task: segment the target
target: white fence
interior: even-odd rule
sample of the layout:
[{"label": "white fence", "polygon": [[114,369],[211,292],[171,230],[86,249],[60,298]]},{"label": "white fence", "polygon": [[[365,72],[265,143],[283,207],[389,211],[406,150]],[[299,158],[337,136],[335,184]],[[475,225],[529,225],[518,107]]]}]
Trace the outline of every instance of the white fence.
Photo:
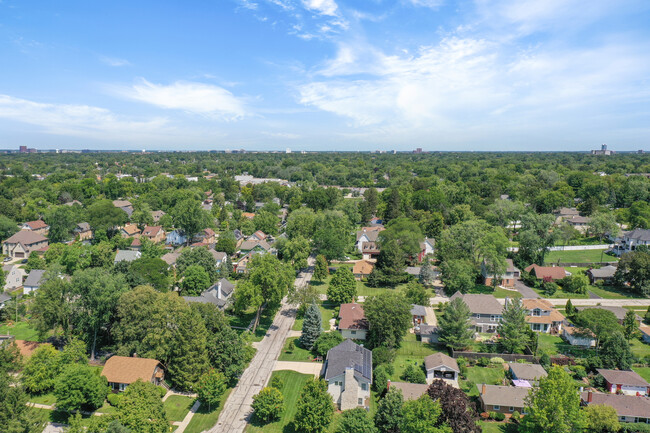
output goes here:
[{"label": "white fence", "polygon": [[[549,251],[569,251],[592,250],[597,250],[613,248],[615,244],[600,244],[598,245],[588,245],[566,246],[554,246],[549,248]],[[517,247],[509,247],[508,251],[516,252],[520,249]]]}]

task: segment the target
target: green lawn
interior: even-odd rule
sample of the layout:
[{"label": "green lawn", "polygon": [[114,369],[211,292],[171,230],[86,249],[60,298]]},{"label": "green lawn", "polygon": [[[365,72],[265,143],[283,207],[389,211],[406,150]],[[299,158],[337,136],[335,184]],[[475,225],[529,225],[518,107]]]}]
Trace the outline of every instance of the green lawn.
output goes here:
[{"label": "green lawn", "polygon": [[[329,303],[326,302],[318,304],[321,313],[322,323],[322,329],[325,331],[329,331],[329,320],[332,318],[336,318],[336,309],[337,305]],[[304,318],[296,318],[292,330],[301,331],[302,329]]]},{"label": "green lawn", "polygon": [[492,367],[467,367],[466,379],[461,379],[460,384],[462,390],[470,396],[478,396],[478,390],[475,385],[482,383],[496,385],[502,384],[502,381],[505,375],[504,371],[501,365],[496,365]]},{"label": "green lawn", "polygon": [[630,341],[631,349],[632,353],[638,358],[643,358],[650,357],[650,344],[644,343],[639,338],[635,338]]},{"label": "green lawn", "polygon": [[[315,358],[314,354],[310,351],[301,347],[299,341],[298,342],[299,337],[291,337],[286,339],[285,344],[281,353],[278,359],[280,361],[311,361]],[[294,343],[294,348],[292,351],[288,351],[288,347],[291,341],[295,342]]]},{"label": "green lawn", "polygon": [[490,294],[497,298],[503,298],[507,297],[512,298],[518,298],[522,296],[518,291],[514,290],[508,290],[497,287],[495,290],[491,287],[480,284],[476,284],[474,288],[467,293],[476,294]]},{"label": "green lawn", "polygon": [[29,322],[25,321],[21,321],[10,325],[6,325],[0,326],[0,334],[6,335],[10,335],[14,336],[17,340],[36,341],[41,341],[38,337],[38,332],[30,326]]},{"label": "green lawn", "polygon": [[[49,422],[58,423],[67,423],[68,418],[69,414],[64,412],[48,410],[49,409],[32,408],[34,416],[34,420],[39,421],[45,423]],[[88,418],[84,416],[84,420]]]},{"label": "green lawn", "polygon": [[[256,332],[252,335],[251,341],[261,341],[267,332],[272,323],[278,308],[265,308],[262,313],[260,319]],[[247,327],[254,318],[256,313],[255,309],[251,309],[240,315],[234,315],[229,317],[231,326],[242,328]]]},{"label": "green lawn", "polygon": [[589,286],[588,290],[599,296],[603,298],[610,299],[635,298],[639,298],[639,295],[614,286],[604,286],[600,287],[596,286]]},{"label": "green lawn", "polygon": [[45,393],[47,394],[35,395],[30,395],[28,399],[29,402],[40,404],[49,405],[55,405],[56,401],[56,398],[53,393]]},{"label": "green lawn", "polygon": [[545,259],[545,264],[554,264],[559,262],[562,263],[588,263],[611,262],[615,262],[619,260],[615,255],[604,254],[604,250],[588,250],[566,251],[551,251],[546,254]]},{"label": "green lawn", "polygon": [[543,333],[538,333],[538,354],[545,352],[551,356],[559,354],[570,354],[581,357],[594,353],[593,349],[581,348],[576,346],[572,346],[565,342],[561,337]]},{"label": "green lawn", "polygon": [[[574,246],[575,245],[598,245],[611,243],[606,240],[602,240],[598,237],[594,236],[592,237],[581,237],[577,239],[569,241],[568,245]],[[565,246],[565,242],[559,239],[555,244],[555,246]]]},{"label": "green lawn", "polygon": [[191,408],[194,403],[195,399],[188,397],[175,395],[171,395],[164,403],[164,408],[168,418],[171,421],[182,421],[185,417]]},{"label": "green lawn", "polygon": [[276,371],[272,373],[271,381],[275,376],[279,377],[283,380],[284,385],[281,391],[284,397],[284,412],[279,420],[263,426],[254,419],[252,423],[247,426],[245,431],[249,433],[256,432],[267,432],[280,433],[285,431],[285,427],[293,420],[297,409],[297,403],[300,392],[305,383],[314,376],[290,371]]},{"label": "green lawn", "polygon": [[650,367],[637,367],[632,369],[639,374],[641,376],[647,381],[650,382]]},{"label": "green lawn", "polygon": [[192,419],[185,430],[186,433],[200,433],[214,426],[217,422],[220,413],[232,389],[228,389],[224,394],[218,407],[213,407],[210,412],[207,405],[202,404],[194,415]]},{"label": "green lawn", "polygon": [[400,377],[408,365],[422,365],[425,357],[438,351],[436,346],[418,341],[415,334],[407,333],[404,338],[400,347],[396,352],[396,356],[393,363],[394,373],[391,377],[391,380],[396,381],[401,381]]},{"label": "green lawn", "polygon": [[517,426],[511,423],[498,422],[490,421],[479,421],[479,425],[481,426],[483,433],[515,433],[518,431]]}]

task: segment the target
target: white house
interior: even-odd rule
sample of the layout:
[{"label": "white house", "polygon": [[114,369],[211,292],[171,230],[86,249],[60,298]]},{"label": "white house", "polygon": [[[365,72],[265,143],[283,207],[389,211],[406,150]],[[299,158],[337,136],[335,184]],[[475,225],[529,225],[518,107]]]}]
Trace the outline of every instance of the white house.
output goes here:
[{"label": "white house", "polygon": [[328,351],[323,368],[324,378],[328,385],[328,392],[341,411],[361,407],[370,409],[370,389],[372,382],[372,352],[348,339]]},{"label": "white house", "polygon": [[176,245],[182,245],[186,243],[187,242],[187,238],[184,233],[179,230],[174,230],[166,235],[166,242],[167,244]]},{"label": "white house", "polygon": [[642,229],[638,228],[623,234],[622,239],[614,248],[613,252],[619,255],[625,253],[634,251],[636,247],[642,245],[646,246],[650,246],[650,229]]},{"label": "white house", "polygon": [[5,273],[6,271],[4,290],[10,290],[15,289],[21,287],[23,284],[23,280],[26,275],[26,271],[23,269],[15,265],[6,265],[2,267]]},{"label": "white house", "polygon": [[23,294],[28,294],[37,291],[40,287],[42,283],[43,277],[46,271],[42,270],[33,269],[28,275],[23,284]]},{"label": "white house", "polygon": [[564,326],[561,331],[563,337],[570,345],[588,347],[596,347],[596,339],[594,334],[587,330],[575,327],[568,326]]}]

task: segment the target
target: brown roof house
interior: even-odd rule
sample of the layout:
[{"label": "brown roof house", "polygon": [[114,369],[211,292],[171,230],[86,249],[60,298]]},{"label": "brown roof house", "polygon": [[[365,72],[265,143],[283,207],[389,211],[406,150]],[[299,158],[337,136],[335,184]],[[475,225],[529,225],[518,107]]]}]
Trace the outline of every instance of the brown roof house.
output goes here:
[{"label": "brown roof house", "polygon": [[48,246],[48,240],[42,235],[34,231],[28,230],[21,230],[16,233],[7,239],[2,244],[2,250],[3,254],[15,259],[21,259],[28,258],[31,252],[39,250]]},{"label": "brown roof house", "polygon": [[147,238],[153,242],[156,243],[164,242],[166,238],[165,232],[162,228],[162,226],[145,226],[142,232],[141,237]]},{"label": "brown roof house", "polygon": [[366,260],[360,260],[355,263],[353,267],[352,272],[357,280],[362,280],[366,278],[373,271],[374,267],[374,263],[370,262]]},{"label": "brown roof house", "polygon": [[581,403],[583,406],[594,405],[604,405],[613,407],[616,411],[620,422],[633,423],[650,423],[650,398],[646,397],[638,397],[626,395],[599,393],[589,391],[581,393]]},{"label": "brown roof house", "polygon": [[376,243],[379,237],[379,233],[385,229],[383,226],[374,226],[370,227],[364,227],[358,232],[357,230],[355,247],[359,250],[360,253],[364,254],[363,247],[364,243],[369,242]]},{"label": "brown roof house", "polygon": [[531,388],[481,384],[477,384],[482,410],[485,412],[497,412],[505,414],[511,414],[516,411],[520,413],[524,413],[525,401]]},{"label": "brown roof house", "polygon": [[121,228],[120,233],[123,238],[132,237],[136,237],[134,236],[140,235],[141,232],[137,225],[133,224],[128,224]]},{"label": "brown roof house", "polygon": [[650,396],[650,384],[637,373],[631,370],[621,370],[597,369],[597,372],[605,379],[605,389],[612,393],[616,393],[635,396]]},{"label": "brown roof house", "polygon": [[489,271],[489,267],[486,261],[484,260],[481,266],[481,272],[484,279],[484,284],[487,286],[491,286],[495,278],[499,281],[499,285],[503,287],[515,287],[515,282],[520,276],[520,270],[516,267],[511,259],[506,259],[507,265],[505,273],[502,275],[495,276]]},{"label": "brown roof house", "polygon": [[391,382],[389,379],[387,389],[397,389],[401,391],[404,400],[416,400],[428,392],[429,384],[417,384],[405,382]]},{"label": "brown roof house", "polygon": [[439,379],[443,380],[448,384],[457,388],[458,388],[458,376],[460,373],[459,367],[456,360],[445,354],[438,352],[425,357],[424,362],[426,373],[427,383],[431,384],[434,380]]},{"label": "brown roof house", "polygon": [[361,340],[365,340],[369,326],[365,316],[364,310],[362,305],[352,302],[354,303],[341,304],[339,312],[339,322],[338,329],[344,338]]},{"label": "brown roof house", "polygon": [[496,299],[493,295],[479,294],[463,294],[457,292],[449,299],[453,300],[460,297],[468,307],[472,314],[471,318],[471,322],[476,332],[484,333],[491,332],[495,332],[499,323],[502,318],[503,306]]},{"label": "brown roof house", "polygon": [[80,241],[89,240],[93,238],[93,232],[88,222],[83,222],[78,224],[77,224],[73,231],[78,239]]},{"label": "brown roof house", "polygon": [[539,298],[537,299],[523,299],[522,302],[523,306],[527,311],[526,321],[530,326],[533,331],[548,333],[560,333],[565,317],[557,310],[553,306],[550,302],[544,299]]},{"label": "brown roof house", "polygon": [[46,236],[48,235],[50,226],[46,224],[43,220],[36,220],[27,222],[22,225],[21,229],[30,231]]},{"label": "brown roof house", "polygon": [[150,382],[156,385],[160,385],[164,378],[164,370],[160,362],[154,359],[133,357],[113,356],[106,361],[101,374],[106,377],[109,384],[113,391],[124,391],[128,385],[138,380],[146,382]]},{"label": "brown roof house", "polygon": [[562,267],[549,267],[541,266],[534,264],[525,268],[525,271],[529,273],[539,279],[541,279],[547,282],[560,280],[567,276],[572,274],[568,272]]}]

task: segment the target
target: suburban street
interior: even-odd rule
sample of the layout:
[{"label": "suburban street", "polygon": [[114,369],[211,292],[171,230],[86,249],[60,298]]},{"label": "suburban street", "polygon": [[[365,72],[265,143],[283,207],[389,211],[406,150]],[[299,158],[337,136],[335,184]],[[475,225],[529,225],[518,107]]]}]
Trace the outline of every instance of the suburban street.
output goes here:
[{"label": "suburban street", "polygon": [[[237,385],[228,398],[215,426],[208,430],[209,433],[216,433],[221,432],[236,433],[243,432],[252,413],[252,398],[261,391],[268,382],[285,341],[293,325],[296,315],[296,306],[288,305],[285,299],[266,335],[257,347],[257,352],[247,369],[243,373]],[[295,286],[300,287],[309,283],[313,274],[314,257],[309,257],[308,262],[310,267],[307,271],[299,274],[295,281]]]}]

